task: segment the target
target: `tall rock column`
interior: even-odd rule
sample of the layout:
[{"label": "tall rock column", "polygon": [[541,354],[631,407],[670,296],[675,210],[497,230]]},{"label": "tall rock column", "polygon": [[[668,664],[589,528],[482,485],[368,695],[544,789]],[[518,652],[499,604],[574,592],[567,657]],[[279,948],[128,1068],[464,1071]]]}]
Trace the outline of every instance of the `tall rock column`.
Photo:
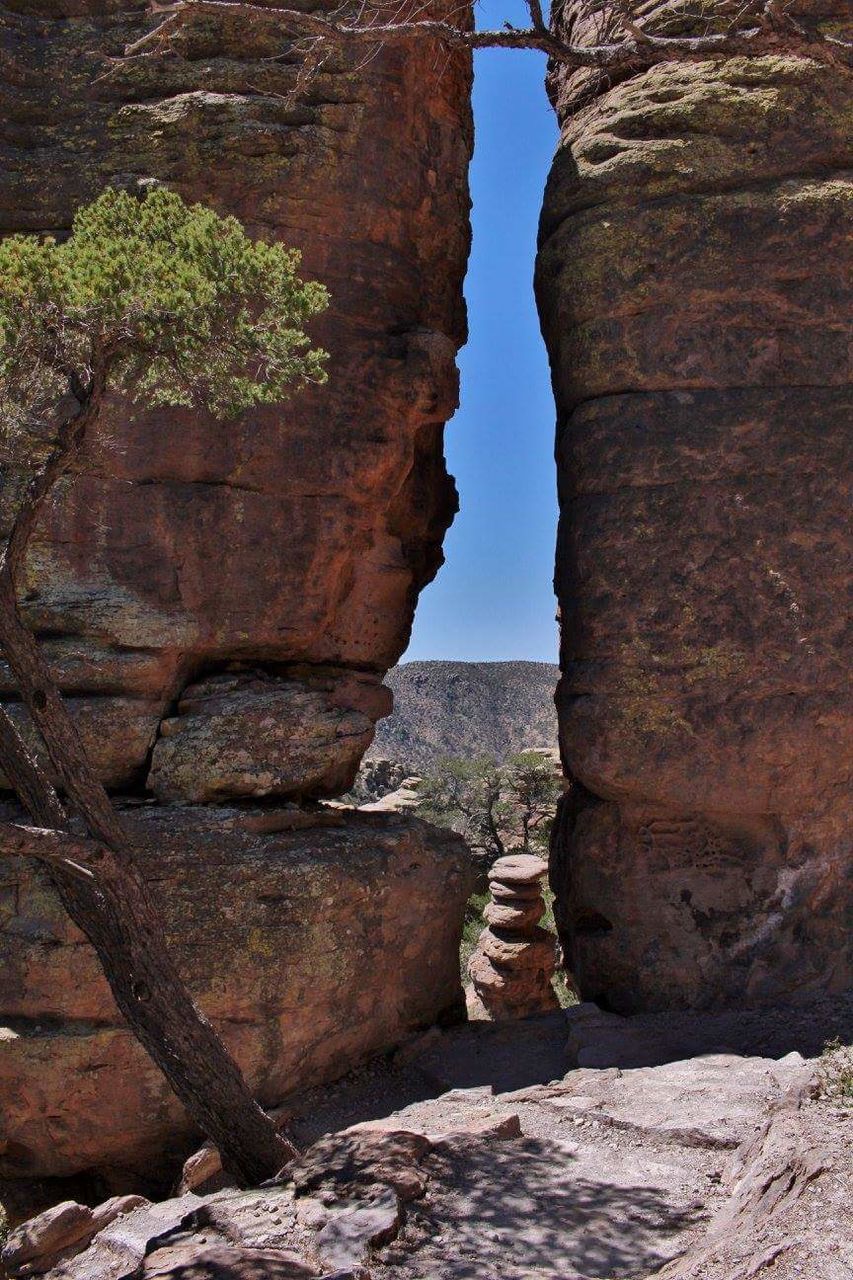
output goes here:
[{"label": "tall rock column", "polygon": [[[469,244],[470,56],[429,45],[337,49],[302,83],[305,48],[265,4],[192,7],[170,46],[140,45],[170,14],[147,0],[0,0],[0,232],[67,232],[75,209],[113,183],[135,190],[155,181],[244,222],[250,234],[301,249],[304,274],[328,285],[332,303],[311,334],[330,354],[328,384],[225,424],[190,410],[146,410],[113,400],[32,541],[21,598],[105,785],[133,796],[126,812],[177,963],[264,1105],[345,1071],[461,1005],[458,950],[471,873],[465,845],[411,817],[335,813],[300,803],[346,792],[391,696],[381,680],[406,647],[418,593],[436,572],[457,496],[443,456],[443,426],[457,404],[456,352],[466,333],[462,284]],[[0,872],[0,1197],[25,1212],[40,1178],[92,1177],[112,1188],[164,1180],[197,1135],[117,1012],[92,950],[66,917],[46,876],[31,864],[6,858]],[[26,474],[26,454],[0,442],[0,534]],[[433,16],[469,22],[467,7],[435,0]],[[11,673],[0,661],[0,697],[19,715]]]},{"label": "tall rock column", "polygon": [[[850,416],[850,183],[853,83],[843,67],[782,52],[762,58],[660,66],[614,84],[587,72],[551,76],[552,99],[563,129],[541,217],[537,293],[557,404],[560,516],[556,576],[562,619],[560,731],[564,762],[577,783],[557,822],[552,872],[566,957],[584,994],[617,1010],[785,1002],[844,988],[852,978],[850,853],[843,831],[851,736],[842,639],[846,515],[842,497]],[[800,0],[801,21],[837,31],[850,12],[840,0]],[[582,8],[569,2],[555,14],[559,29],[584,39]]]},{"label": "tall rock column", "polygon": [[[250,233],[301,249],[305,274],[328,285],[332,303],[311,334],[330,354],[328,384],[225,424],[188,410],[147,410],[116,402],[87,446],[83,467],[37,530],[27,568],[25,608],[47,649],[104,782],[119,791],[144,785],[164,719],[183,739],[203,740],[205,779],[189,779],[170,742],[155,752],[153,786],[173,799],[228,793],[224,780],[245,769],[245,737],[277,795],[332,795],[348,788],[377,718],[391,709],[380,679],[405,649],[418,593],[442,563],[441,541],[456,509],[456,494],[443,457],[443,425],[458,403],[456,352],[466,333],[462,285],[469,245],[470,57],[425,44],[387,47],[366,61],[363,47],[334,50],[304,85],[296,82],[306,51],[278,16],[224,4],[218,12],[193,11],[168,45],[139,45],[166,20],[147,0],[0,0],[0,57],[6,70],[0,90],[0,232],[64,232],[76,208],[112,182],[134,188],[156,181],[244,222]],[[289,776],[285,736],[262,745],[258,727],[270,698],[285,706],[298,744],[313,720],[338,743],[324,772],[313,758],[302,778]],[[0,524],[14,505],[17,458],[4,446]],[[434,14],[465,23],[467,10],[436,0]],[[0,697],[14,691],[0,664]],[[230,688],[208,681],[223,674]]]}]

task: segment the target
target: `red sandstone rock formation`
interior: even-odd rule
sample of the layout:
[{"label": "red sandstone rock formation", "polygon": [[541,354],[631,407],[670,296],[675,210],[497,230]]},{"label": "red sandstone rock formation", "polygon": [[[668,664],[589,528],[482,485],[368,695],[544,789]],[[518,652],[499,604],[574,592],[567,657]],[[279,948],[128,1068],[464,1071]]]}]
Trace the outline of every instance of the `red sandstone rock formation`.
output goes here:
[{"label": "red sandstone rock formation", "polygon": [[[334,795],[346,791],[390,697],[380,680],[406,646],[417,594],[441,563],[441,541],[457,503],[442,451],[442,427],[457,403],[456,351],[466,332],[461,284],[469,245],[467,167],[471,147],[470,58],[427,47],[387,49],[363,66],[363,50],[334,53],[296,101],[289,100],[301,59],[280,28],[264,32],[234,14],[206,17],[167,54],[126,61],[119,55],[159,21],[144,0],[0,0],[1,232],[64,230],[77,206],[113,181],[134,186],[156,179],[303,251],[303,271],[327,284],[333,302],[313,334],[330,353],[328,386],[224,425],[187,411],[142,412],[116,400],[77,474],[34,537],[24,601],[106,785],[117,791],[146,789],[169,802]],[[339,1074],[461,999],[457,949],[467,888],[460,844],[413,821],[335,817],[334,828],[308,813],[287,812],[292,834],[278,835],[276,814],[245,815],[150,806],[141,814],[163,840],[163,859],[146,859],[190,985],[267,1103],[296,1085]],[[118,1020],[95,960],[36,871],[9,863],[0,870],[0,1180],[124,1168],[160,1177],[189,1131],[161,1078]],[[14,454],[5,457],[0,519],[7,518],[25,469]],[[0,663],[0,696],[15,696],[8,672]]]},{"label": "red sandstone rock formation", "polygon": [[[562,813],[552,868],[568,960],[585,994],[620,1010],[797,999],[815,991],[843,989],[851,980],[849,847],[842,832],[851,741],[843,649],[845,430],[850,417],[849,166],[853,120],[850,73],[799,57],[660,66],[616,85],[600,85],[587,73],[554,75],[551,92],[563,128],[542,215],[537,287],[557,401],[561,517],[556,578],[562,613],[561,741],[565,762],[580,785]],[[832,0],[809,0],[798,7],[807,23],[849,20],[848,7]],[[571,2],[558,12],[564,26],[578,16]]]},{"label": "red sandstone rock formation", "polygon": [[[144,805],[128,812],[140,843],[140,868],[156,889],[170,943],[191,990],[236,1058],[263,1104],[277,1103],[291,1090],[333,1078],[354,1063],[388,1048],[462,1001],[457,961],[462,917],[471,886],[470,855],[459,837],[408,817],[278,809]],[[164,1079],[123,1024],[92,949],[67,918],[45,874],[30,862],[6,859],[0,866],[0,1088],[0,1182],[64,1176],[96,1169],[113,1188],[164,1184],[193,1133]]]},{"label": "red sandstone rock formation", "polygon": [[[287,102],[299,60],[282,33],[256,32],[235,14],[206,20],[177,43],[173,56],[108,62],[155,24],[145,0],[55,4],[55,0],[18,0],[0,5],[0,45],[9,73],[0,94],[5,117],[5,165],[0,177],[0,231],[62,229],[77,205],[109,181],[165,180],[184,196],[240,217],[252,233],[279,238],[303,250],[305,271],[330,288],[332,307],[314,331],[331,355],[328,386],[224,425],[185,411],[140,412],[118,403],[89,450],[85,470],[36,537],[29,565],[28,617],[49,638],[55,665],[110,786],[143,782],[158,728],[188,684],[235,661],[274,666],[276,674],[299,682],[298,664],[323,665],[333,706],[347,708],[353,670],[376,683],[405,648],[417,594],[441,564],[441,540],[457,503],[443,460],[442,429],[458,398],[455,353],[466,332],[461,283],[469,244],[467,170],[471,141],[468,57],[442,55],[442,74],[434,74],[435,48],[394,48],[358,71],[364,50],[332,57],[295,105]],[[338,773],[354,773],[358,754],[351,751],[313,786],[318,793],[339,791]],[[281,778],[277,792],[300,791],[299,780]],[[130,739],[115,732],[116,716],[133,727]],[[385,704],[375,695],[368,716],[381,715]]]},{"label": "red sandstone rock formation", "polygon": [[469,960],[468,971],[473,985],[468,1000],[470,1017],[487,1017],[497,1020],[529,1017],[559,1010],[559,1004],[552,983],[556,963],[554,934],[538,926],[546,908],[541,892],[541,881],[547,870],[547,863],[532,854],[515,853],[496,860],[489,870],[490,901],[484,911],[486,925]]}]

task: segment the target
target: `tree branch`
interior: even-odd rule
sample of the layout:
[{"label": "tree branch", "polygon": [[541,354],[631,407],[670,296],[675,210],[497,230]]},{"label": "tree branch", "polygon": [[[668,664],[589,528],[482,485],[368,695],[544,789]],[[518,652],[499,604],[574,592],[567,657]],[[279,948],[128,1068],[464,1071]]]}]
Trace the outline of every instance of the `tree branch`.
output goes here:
[{"label": "tree branch", "polygon": [[0,703],[0,764],[8,782],[34,820],[41,826],[53,829],[65,830],[68,824],[67,815],[53,787],[28,749],[15,724],[4,707]]},{"label": "tree branch", "polygon": [[777,0],[755,0],[742,16],[751,26],[734,26],[728,31],[692,36],[663,36],[653,34],[632,17],[628,5],[617,1],[616,14],[626,34],[624,39],[596,45],[571,44],[558,38],[546,27],[539,0],[526,0],[532,23],[530,28],[507,27],[501,30],[468,31],[441,19],[416,19],[412,21],[348,23],[314,13],[282,7],[263,6],[244,0],[178,0],[158,27],[125,49],[125,57],[146,56],[167,50],[176,32],[192,23],[194,17],[234,14],[244,21],[279,26],[338,45],[436,39],[448,48],[469,51],[486,48],[538,50],[565,67],[618,71],[630,67],[640,69],[671,60],[687,61],[747,54],[755,56],[782,48],[806,50],[810,56],[836,62],[853,51],[851,43],[808,31],[781,12]]},{"label": "tree branch", "polygon": [[80,407],[61,426],[55,446],[46,464],[31,480],[18,511],[4,551],[0,560],[0,569],[6,567],[15,582],[36,522],[43,507],[58,480],[70,470],[84,443],[88,429],[100,411],[106,383],[107,369],[103,367],[94,371],[87,387],[76,370],[66,370],[70,388]]},{"label": "tree branch", "polygon": [[82,841],[60,831],[14,823],[0,823],[0,855],[15,857],[29,857],[89,879],[96,878],[92,866],[100,862],[105,852],[93,841]]}]

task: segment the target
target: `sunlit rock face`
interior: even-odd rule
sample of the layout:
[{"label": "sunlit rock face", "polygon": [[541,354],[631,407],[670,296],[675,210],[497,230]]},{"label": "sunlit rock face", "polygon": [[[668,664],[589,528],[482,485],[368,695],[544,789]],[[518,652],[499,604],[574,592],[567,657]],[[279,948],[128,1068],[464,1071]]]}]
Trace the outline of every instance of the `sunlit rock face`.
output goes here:
[{"label": "sunlit rock face", "polygon": [[[166,182],[187,198],[240,217],[252,234],[281,240],[302,250],[304,272],[329,286],[332,306],[311,333],[330,353],[328,385],[223,425],[191,411],[145,412],[117,403],[90,445],[83,469],[38,532],[28,566],[26,603],[29,620],[47,636],[63,687],[84,701],[85,731],[105,782],[118,787],[143,784],[157,728],[188,684],[238,663],[263,664],[277,676],[299,681],[292,667],[319,663],[344,686],[351,670],[382,675],[406,647],[416,596],[441,563],[441,540],[456,508],[455,488],[445,469],[441,432],[457,401],[456,351],[466,332],[462,281],[469,245],[470,59],[423,44],[390,48],[366,60],[364,47],[334,54],[292,99],[299,64],[280,22],[249,21],[236,12],[201,16],[164,51],[115,60],[164,18],[147,14],[149,0],[8,0],[0,5],[4,163],[0,172],[0,232],[64,230],[77,206],[113,180],[133,186],[153,178]],[[139,702],[121,710],[136,726],[127,738],[114,732],[116,697]],[[339,790],[337,765],[316,791]]]},{"label": "sunlit rock face", "polygon": [[[619,1010],[795,1000],[851,982],[851,876],[843,809],[851,739],[842,645],[845,529],[842,476],[849,465],[850,213],[851,76],[840,67],[782,53],[758,59],[662,66],[608,87],[587,73],[553,75],[550,90],[563,129],[542,212],[536,287],[558,408],[557,450],[561,512],[556,577],[562,615],[560,730],[564,761],[579,785],[561,814],[552,866],[564,943],[582,992]],[[836,0],[800,5],[804,23],[834,30],[850,12]],[[561,31],[580,17],[577,4],[559,10]]]},{"label": "sunlit rock face", "polygon": [[[158,902],[171,950],[196,1000],[235,1055],[258,1099],[269,1106],[294,1090],[335,1078],[348,1066],[392,1047],[416,1029],[463,1008],[458,955],[465,906],[471,887],[470,857],[460,837],[409,817],[328,810],[311,813],[293,808],[142,805],[126,815],[138,844],[140,868]],[[197,1134],[160,1073],[122,1022],[92,948],[68,919],[45,873],[30,860],[4,859],[0,868],[0,1095],[0,1195],[26,1196],[29,1180],[94,1173],[106,1188],[165,1187]]]},{"label": "sunlit rock face", "polygon": [[[113,180],[134,189],[153,178],[244,222],[249,232],[300,248],[305,274],[327,284],[332,303],[311,334],[330,353],[328,385],[223,425],[189,411],[147,412],[116,402],[87,446],[87,456],[33,539],[22,599],[103,781],[114,791],[143,794],[141,859],[188,983],[237,1056],[263,1103],[279,1101],[290,1089],[333,1077],[433,1021],[461,999],[457,954],[468,881],[464,846],[414,819],[286,810],[280,832],[273,799],[311,800],[345,792],[391,698],[381,679],[406,646],[417,594],[436,572],[457,496],[443,458],[442,426],[457,404],[456,350],[466,335],[462,282],[469,245],[470,58],[425,45],[333,53],[292,99],[299,64],[281,25],[229,11],[203,15],[166,50],[121,56],[164,19],[144,0],[0,0],[0,231],[67,231],[74,209]],[[190,1126],[161,1077],[119,1020],[91,950],[64,915],[45,877],[8,861],[0,876],[0,1180],[25,1212],[30,1179],[87,1172],[166,1178]],[[25,474],[15,453],[5,456],[0,518],[7,525]],[[437,0],[435,13],[467,22],[466,9]],[[0,663],[0,696],[15,699],[10,672]],[[256,821],[246,814],[261,796],[267,805]]]}]

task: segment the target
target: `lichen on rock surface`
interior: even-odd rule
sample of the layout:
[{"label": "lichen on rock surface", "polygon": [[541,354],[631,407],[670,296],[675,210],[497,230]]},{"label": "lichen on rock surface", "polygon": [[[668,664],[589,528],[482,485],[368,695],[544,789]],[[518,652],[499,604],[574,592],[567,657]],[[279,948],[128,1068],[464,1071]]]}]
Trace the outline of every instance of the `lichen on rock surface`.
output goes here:
[{"label": "lichen on rock surface", "polygon": [[[843,804],[852,735],[841,609],[846,514],[840,477],[849,469],[850,347],[851,78],[843,66],[783,55],[659,66],[614,84],[556,69],[550,87],[563,132],[547,187],[540,231],[536,287],[558,408],[557,452],[561,510],[556,579],[563,629],[558,707],[563,758],[579,785],[563,806],[552,869],[567,960],[585,995],[620,1010],[783,1000],[845,988],[853,975]],[[803,0],[794,7],[806,25],[850,21],[846,5]],[[556,22],[583,38],[579,4],[559,9]]]},{"label": "lichen on rock surface", "polygon": [[[187,685],[233,661],[317,664],[382,675],[406,646],[417,594],[441,564],[441,541],[457,505],[443,459],[442,428],[458,402],[456,351],[466,334],[462,282],[469,245],[467,169],[471,146],[470,57],[456,53],[445,59],[441,76],[431,75],[435,49],[389,49],[363,67],[358,51],[337,51],[290,103],[301,56],[281,29],[255,30],[231,12],[206,17],[167,54],[125,59],[122,52],[160,20],[142,0],[57,5],[31,0],[0,6],[0,37],[12,87],[0,91],[10,116],[8,161],[0,178],[0,232],[64,230],[76,208],[111,181],[132,187],[164,181],[186,198],[238,216],[252,234],[284,241],[302,252],[304,274],[327,285],[333,302],[311,337],[330,352],[328,384],[224,424],[190,410],[140,410],[115,402],[89,444],[84,464],[36,532],[27,566],[25,608],[33,628],[51,637],[59,681],[70,690],[80,673],[66,642],[86,641],[115,676],[91,708],[92,736],[114,741],[110,701],[126,691],[114,654],[149,660],[134,671],[134,694],[167,708]],[[100,774],[111,787],[145,775],[151,737],[125,742],[122,771],[106,760]]]},{"label": "lichen on rock surface", "polygon": [[[114,792],[135,792],[139,827],[157,836],[140,854],[186,979],[266,1104],[298,1085],[336,1076],[461,1002],[457,949],[469,884],[460,841],[412,820],[272,807],[272,800],[312,800],[345,792],[391,698],[381,679],[407,645],[417,595],[442,563],[441,541],[458,505],[443,455],[443,427],[459,399],[455,355],[467,332],[462,283],[469,246],[470,56],[453,51],[434,76],[435,48],[335,51],[291,101],[302,55],[280,25],[257,31],[235,9],[206,15],[167,53],[128,59],[125,50],[163,19],[146,0],[0,0],[4,164],[0,177],[0,232],[64,233],[75,211],[111,183],[136,191],[156,182],[242,222],[250,234],[300,249],[303,275],[327,285],[332,301],[310,338],[329,353],[329,382],[224,424],[190,409],[138,409],[113,397],[29,545],[20,604],[66,697],[101,780]],[[0,872],[0,1086],[12,1103],[0,1120],[0,1178],[16,1181],[95,1171],[166,1175],[190,1129],[163,1080],[118,1018],[92,951],[65,917],[45,877],[7,862]],[[24,457],[5,455],[0,529],[8,529],[27,471]],[[15,683],[0,663],[0,698],[19,716]],[[469,10],[436,0],[435,13],[466,23]],[[205,807],[207,801],[241,801],[243,809]]]},{"label": "lichen on rock surface", "polygon": [[374,717],[390,708],[391,696],[377,679],[358,682],[344,673],[344,680],[311,676],[301,679],[279,678],[260,672],[222,674],[184,689],[176,717],[163,720],[152,755],[148,786],[162,800],[210,801],[242,797],[283,796],[298,798],[338,795],[350,788],[362,756],[373,738]]},{"label": "lichen on rock surface", "polygon": [[[348,1067],[391,1047],[438,1016],[463,1007],[458,965],[459,940],[472,877],[467,849],[459,837],[409,817],[291,808],[144,805],[128,812],[143,874],[156,891],[169,941],[191,991],[235,1055],[262,1104],[273,1105],[294,1089],[333,1079]],[[98,1171],[112,1185],[165,1185],[192,1130],[168,1086],[121,1020],[93,950],[66,916],[46,875],[27,861],[6,859],[0,867],[0,1019],[9,1033],[0,1035],[0,1187],[3,1182]]]}]

